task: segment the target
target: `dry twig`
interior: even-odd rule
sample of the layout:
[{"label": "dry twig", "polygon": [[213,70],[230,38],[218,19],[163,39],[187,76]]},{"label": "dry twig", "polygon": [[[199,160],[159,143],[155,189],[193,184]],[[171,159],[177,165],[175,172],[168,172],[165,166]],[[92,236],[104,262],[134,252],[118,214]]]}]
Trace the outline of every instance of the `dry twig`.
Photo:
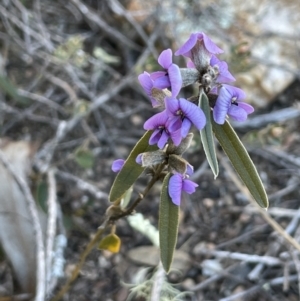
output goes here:
[{"label": "dry twig", "polygon": [[57,208],[56,193],[56,183],[55,179],[54,170],[50,169],[47,174],[48,178],[48,198],[47,202],[48,208],[48,221],[47,230],[46,253],[46,275],[47,279],[46,286],[46,295],[49,295],[51,293],[50,288],[51,290],[52,274],[53,251],[54,244],[54,240],[56,233]]}]

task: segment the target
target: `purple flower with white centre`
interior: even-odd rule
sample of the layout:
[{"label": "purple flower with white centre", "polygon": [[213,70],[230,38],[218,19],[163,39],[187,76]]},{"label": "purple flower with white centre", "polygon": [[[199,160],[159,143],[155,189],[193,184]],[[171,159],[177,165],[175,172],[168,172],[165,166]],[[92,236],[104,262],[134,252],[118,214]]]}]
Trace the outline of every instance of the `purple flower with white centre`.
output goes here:
[{"label": "purple flower with white centre", "polygon": [[182,80],[180,70],[178,66],[172,62],[172,51],[171,49],[167,49],[162,52],[158,58],[158,63],[167,71],[161,71],[155,72],[150,74],[151,79],[154,81],[153,86],[154,87],[159,89],[163,89],[171,87],[172,96],[175,97],[178,95],[182,86]]},{"label": "purple flower with white centre", "polygon": [[164,148],[165,145],[170,137],[175,145],[179,145],[182,139],[181,135],[180,126],[176,130],[175,125],[173,131],[171,134],[168,128],[169,117],[166,111],[167,110],[165,110],[161,112],[156,114],[147,120],[144,124],[144,129],[147,130],[152,130],[154,131],[151,136],[149,140],[149,144],[152,145],[157,144],[157,145],[160,149]]},{"label": "purple flower with white centre", "polygon": [[139,81],[141,85],[150,99],[153,107],[157,107],[161,105],[160,104],[152,95],[152,90],[154,83],[154,82],[151,78],[149,73],[145,72],[144,73],[139,75],[138,78]]},{"label": "purple flower with white centre", "polygon": [[118,159],[114,161],[112,165],[112,171],[115,172],[119,172],[121,170],[125,163],[125,160],[121,159]]},{"label": "purple flower with white centre", "polygon": [[190,128],[192,124],[199,130],[205,127],[206,122],[206,118],[202,110],[197,106],[191,102],[183,98],[178,99],[174,98],[170,98],[166,97],[165,102],[167,112],[170,118],[168,128],[171,133],[179,129],[177,128],[181,126],[181,134],[184,139],[189,132]]},{"label": "purple flower with white centre", "polygon": [[226,62],[224,61],[219,60],[214,54],[211,58],[210,63],[210,65],[218,70],[217,82],[220,83],[228,83],[233,82],[236,80],[228,70],[228,66]]},{"label": "purple flower with white centre", "polygon": [[175,55],[182,55],[188,57],[192,59],[193,58],[192,51],[194,47],[198,44],[202,44],[207,52],[211,54],[218,54],[223,53],[223,50],[218,47],[207,35],[202,32],[198,33],[193,33],[184,45],[179,48],[175,53]]},{"label": "purple flower with white centre", "polygon": [[188,179],[184,178],[184,176],[180,174],[175,174],[170,177],[168,189],[169,196],[171,197],[172,201],[175,205],[179,206],[181,201],[181,197],[182,191],[184,191],[189,194],[191,194],[195,192],[196,188],[198,185],[192,181]]},{"label": "purple flower with white centre", "polygon": [[246,121],[248,114],[254,113],[254,108],[250,105],[246,103],[239,101],[245,99],[246,95],[244,91],[238,88],[224,84],[220,89],[219,94],[214,107],[213,112],[213,117],[216,123],[220,124],[224,124],[227,113],[233,120],[240,121]]}]

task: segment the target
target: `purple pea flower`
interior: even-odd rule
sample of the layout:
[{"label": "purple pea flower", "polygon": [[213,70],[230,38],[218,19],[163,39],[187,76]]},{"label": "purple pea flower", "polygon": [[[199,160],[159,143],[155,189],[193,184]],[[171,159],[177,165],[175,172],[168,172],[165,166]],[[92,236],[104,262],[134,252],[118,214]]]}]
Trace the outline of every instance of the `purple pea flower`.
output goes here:
[{"label": "purple pea flower", "polygon": [[178,95],[180,90],[182,86],[182,80],[180,70],[178,66],[172,62],[172,49],[168,49],[163,51],[162,52],[158,58],[158,63],[166,70],[164,71],[158,71],[150,74],[150,76],[154,83],[153,82],[153,87],[157,88],[158,89],[163,89],[171,87],[172,96],[175,97]]},{"label": "purple pea flower", "polygon": [[156,114],[147,120],[144,124],[144,129],[147,130],[152,130],[154,131],[151,136],[149,140],[149,144],[152,145],[157,143],[158,147],[162,149],[168,141],[169,138],[171,138],[176,146],[180,144],[181,140],[181,137],[180,124],[176,130],[176,126],[173,127],[173,130],[171,134],[168,128],[169,117],[166,111],[167,110],[165,110],[161,112]]},{"label": "purple pea flower", "polygon": [[206,51],[211,54],[218,54],[223,53],[223,50],[218,47],[207,35],[202,32],[198,33],[194,33],[190,35],[190,37],[185,44],[178,49],[175,53],[175,55],[182,55],[188,57],[192,59],[193,58],[192,51],[194,47],[197,47],[197,44],[203,45]]},{"label": "purple pea flower", "polygon": [[170,198],[171,196],[172,201],[175,205],[179,206],[181,201],[181,195],[182,191],[184,191],[189,194],[191,194],[195,192],[196,187],[198,187],[198,185],[192,181],[188,179],[184,178],[184,176],[180,174],[175,174],[170,177],[168,191]]},{"label": "purple pea flower", "polygon": [[151,78],[150,74],[146,72],[143,72],[145,73],[139,75],[138,78],[139,81],[141,85],[150,99],[153,107],[157,107],[161,105],[160,104],[152,95],[152,89],[154,86],[154,82]]},{"label": "purple pea flower", "polygon": [[167,112],[170,117],[168,128],[171,133],[174,131],[178,130],[179,126],[181,128],[181,132],[182,138],[185,138],[189,132],[191,126],[193,123],[198,130],[203,129],[206,123],[206,118],[202,110],[197,106],[191,102],[183,98],[178,99],[174,98],[170,98],[166,97],[165,102]]},{"label": "purple pea flower", "polygon": [[125,160],[121,159],[118,159],[114,161],[112,165],[112,171],[115,172],[119,172],[121,170],[125,163]]},{"label": "purple pea flower", "polygon": [[211,57],[210,64],[212,67],[216,67],[217,65],[218,71],[217,82],[220,83],[228,83],[233,82],[236,80],[228,70],[228,66],[226,62],[220,60],[214,55]]},{"label": "purple pea flower", "polygon": [[224,84],[220,89],[218,97],[215,106],[213,110],[213,117],[216,123],[220,124],[224,124],[227,113],[233,120],[240,121],[246,121],[248,114],[254,113],[254,108],[250,105],[246,103],[239,101],[245,99],[246,95],[244,91],[238,88]]}]

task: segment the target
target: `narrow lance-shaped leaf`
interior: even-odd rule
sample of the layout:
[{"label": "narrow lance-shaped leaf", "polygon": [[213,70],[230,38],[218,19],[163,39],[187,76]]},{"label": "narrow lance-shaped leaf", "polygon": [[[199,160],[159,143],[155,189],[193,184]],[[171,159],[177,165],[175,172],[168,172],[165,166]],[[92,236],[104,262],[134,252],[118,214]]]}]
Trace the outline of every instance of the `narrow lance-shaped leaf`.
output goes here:
[{"label": "narrow lance-shaped leaf", "polygon": [[210,108],[208,99],[203,90],[200,94],[199,99],[199,105],[200,107],[203,111],[206,117],[206,123],[205,127],[201,130],[200,131],[200,135],[204,150],[207,159],[215,178],[217,177],[219,172],[219,168],[215,149],[215,146],[213,134],[211,120],[211,110]]},{"label": "narrow lance-shaped leaf", "polygon": [[117,175],[112,186],[110,191],[109,198],[110,202],[114,202],[121,198],[126,191],[131,187],[140,175],[141,175],[145,168],[135,162],[136,158],[140,153],[158,150],[158,147],[155,145],[149,145],[149,139],[153,131],[147,131],[141,139],[137,143],[129,155],[124,165],[121,170]]},{"label": "narrow lance-shaped leaf", "polygon": [[227,120],[222,126],[212,121],[214,133],[220,144],[230,160],[235,169],[246,186],[258,204],[263,208],[268,208],[268,199],[263,185],[256,169],[247,151],[232,127]]},{"label": "narrow lance-shaped leaf", "polygon": [[160,247],[160,251],[161,261],[164,268],[167,273],[169,272],[172,262],[177,240],[179,219],[179,206],[176,206],[172,201],[169,195],[168,190],[169,180],[172,174],[168,173],[164,179],[162,186],[160,205],[159,212],[159,231]]}]

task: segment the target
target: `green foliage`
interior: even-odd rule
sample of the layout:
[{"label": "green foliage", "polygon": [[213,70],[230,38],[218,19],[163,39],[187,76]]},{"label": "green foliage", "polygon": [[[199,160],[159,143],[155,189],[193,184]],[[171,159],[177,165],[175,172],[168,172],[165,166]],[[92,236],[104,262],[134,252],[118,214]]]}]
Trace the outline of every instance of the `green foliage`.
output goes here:
[{"label": "green foliage", "polygon": [[179,206],[174,205],[171,199],[168,192],[168,186],[171,175],[169,172],[165,177],[162,186],[161,197],[159,211],[159,224],[160,246],[160,251],[161,261],[164,268],[167,273],[169,272],[172,262],[177,240],[179,219]]},{"label": "green foliage", "polygon": [[203,111],[206,117],[206,123],[205,127],[201,130],[200,129],[200,134],[203,147],[205,154],[211,169],[213,173],[215,178],[218,176],[219,170],[217,158],[215,148],[214,138],[212,129],[211,116],[211,110],[210,108],[208,99],[205,93],[201,92],[199,99],[199,105],[200,107]]},{"label": "green foliage", "polygon": [[247,151],[232,127],[227,120],[222,126],[212,121],[213,129],[214,133],[220,144],[230,160],[235,169],[246,186],[258,204],[263,208],[268,208],[268,199],[264,188],[260,178],[256,169]]},{"label": "green foliage", "polygon": [[129,155],[123,167],[116,177],[110,191],[109,198],[110,202],[114,202],[120,199],[123,195],[135,182],[140,175],[141,175],[145,168],[140,165],[136,163],[136,157],[140,154],[145,152],[154,151],[158,149],[156,145],[149,145],[148,141],[153,131],[147,131],[141,139],[137,143]]},{"label": "green foliage", "polygon": [[78,148],[75,153],[75,160],[78,165],[83,168],[88,169],[93,167],[94,165],[95,159],[93,154],[89,149],[83,148]]},{"label": "green foliage", "polygon": [[46,181],[43,180],[39,182],[36,191],[36,200],[37,202],[45,213],[47,213],[47,208],[48,190],[48,186]]}]

